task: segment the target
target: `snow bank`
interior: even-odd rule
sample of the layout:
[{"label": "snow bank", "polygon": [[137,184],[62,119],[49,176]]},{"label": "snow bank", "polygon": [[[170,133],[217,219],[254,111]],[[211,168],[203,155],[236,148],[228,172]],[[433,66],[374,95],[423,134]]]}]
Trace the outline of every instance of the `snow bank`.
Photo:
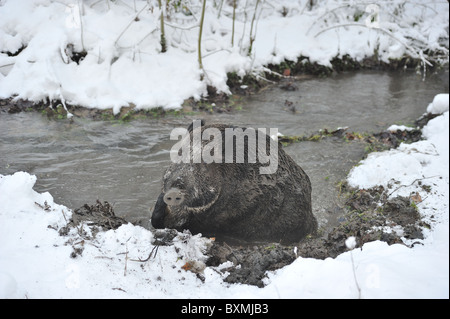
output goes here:
[{"label": "snow bank", "polygon": [[[179,271],[186,262],[195,262],[201,264],[205,259],[202,253],[209,241],[197,235],[181,234],[174,240],[174,246],[159,247],[156,257],[145,263],[132,260],[146,259],[153,248],[151,244],[153,237],[151,232],[141,227],[130,224],[124,225],[118,229],[97,234],[94,240],[89,240],[90,230],[86,225],[73,229],[67,236],[60,236],[58,231],[64,226],[71,216],[71,211],[65,207],[55,204],[50,193],[39,194],[32,189],[37,177],[19,171],[13,175],[5,176],[0,175],[0,238],[2,242],[0,249],[0,298],[138,298],[187,297],[185,288],[194,289],[202,284],[193,272]],[[205,271],[210,281],[222,281],[217,273]]]},{"label": "snow bank", "polygon": [[[164,9],[167,52],[161,52],[160,12],[157,1],[138,0],[130,2],[124,1],[24,0],[20,1],[4,0],[0,2],[0,98],[13,97],[35,101],[66,101],[74,105],[103,109],[110,108],[116,113],[124,106],[135,106],[142,109],[156,107],[179,108],[186,99],[192,97],[196,99],[207,94],[206,85],[213,85],[220,91],[228,93],[227,72],[235,72],[240,76],[247,74],[259,74],[268,63],[278,64],[286,59],[296,61],[299,56],[307,57],[312,61],[329,67],[331,59],[346,55],[358,61],[377,55],[380,60],[386,62],[406,56],[426,60],[425,51],[440,52],[448,58],[448,2],[424,4],[391,1],[381,6],[341,0],[319,1],[311,8],[308,1],[238,1],[233,33],[233,10],[228,1],[207,2],[202,39],[203,70],[199,69],[197,48],[199,29],[200,1],[171,1]],[[85,51],[86,57],[78,62],[73,54]],[[213,3],[223,3],[219,8]]]},{"label": "snow bank", "polygon": [[441,114],[445,112],[449,111],[449,94],[439,94],[434,97],[433,102],[428,105],[427,110],[428,113],[437,114]]},{"label": "snow bank", "polygon": [[[391,245],[378,241],[367,243],[362,247],[325,260],[299,257],[294,263],[277,271],[268,273],[265,288],[236,284],[230,285],[222,283],[225,275],[210,267],[203,269],[205,257],[203,253],[209,243],[208,239],[184,233],[177,236],[172,246],[160,246],[156,254],[144,263],[135,260],[147,258],[152,251],[153,234],[144,228],[127,224],[117,229],[99,233],[92,240],[88,226],[74,228],[66,235],[60,237],[59,232],[71,215],[70,209],[55,203],[49,193],[39,194],[32,189],[37,177],[24,172],[0,177],[0,298],[7,298],[449,298],[449,171],[448,152],[449,111],[431,120],[423,130],[425,140],[408,145],[402,144],[398,149],[372,154],[351,171],[348,177],[349,184],[363,188],[380,184],[390,188],[394,195],[409,196],[413,191],[421,194],[422,201],[416,204],[420,213],[431,228],[424,229],[425,237],[411,248],[398,244]],[[199,274],[185,270],[186,262],[197,265]]]}]

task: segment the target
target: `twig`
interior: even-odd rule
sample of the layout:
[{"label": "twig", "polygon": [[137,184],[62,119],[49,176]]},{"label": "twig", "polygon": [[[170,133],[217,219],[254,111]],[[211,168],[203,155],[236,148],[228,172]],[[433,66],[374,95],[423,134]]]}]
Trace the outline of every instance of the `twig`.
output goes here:
[{"label": "twig", "polygon": [[361,27],[377,30],[382,32],[393,38],[393,39],[397,41],[401,44],[415,56],[413,57],[419,57],[422,61],[425,65],[425,63],[430,66],[434,65],[424,58],[422,51],[417,52],[414,48],[409,45],[394,35],[388,30],[380,27],[368,27],[367,25],[358,23],[344,23],[346,24],[341,24],[329,27],[322,30],[317,33],[314,37],[316,37],[323,33],[332,29],[338,28],[341,27],[348,27],[352,26]]},{"label": "twig", "polygon": [[127,30],[140,14],[143,11],[148,7],[148,2],[134,17],[123,30],[118,37],[114,43],[114,45],[117,45],[117,43],[122,36],[125,32]]},{"label": "twig", "polygon": [[208,53],[202,56],[204,58],[219,52],[226,51],[230,53],[231,55],[232,51],[231,50],[224,48],[223,49],[219,49]]},{"label": "twig", "polygon": [[[351,6],[349,5],[343,5],[345,6],[340,6],[332,9],[326,12],[322,15],[316,19],[315,20],[310,26],[305,34],[306,35],[308,35],[314,25],[320,20],[327,15],[334,12],[335,11],[342,8],[347,8]],[[357,5],[356,3],[355,5]]]},{"label": "twig", "polygon": [[66,224],[68,223],[66,218],[64,210],[60,210],[62,211],[62,214],[65,220]]},{"label": "twig", "polygon": [[354,279],[358,293],[358,298],[361,299],[361,289],[360,287],[357,279],[355,265],[352,252],[356,245],[356,238],[353,236],[349,237],[345,240],[345,245],[349,251],[350,253],[352,268]]},{"label": "twig", "polygon": [[238,258],[234,252],[234,251],[226,242],[222,243],[229,249],[231,253],[237,261],[237,263],[240,263],[240,259]]},{"label": "twig", "polygon": [[[99,3],[105,0],[99,0],[95,2],[90,5],[89,7],[92,8]],[[108,4],[109,5],[108,1],[106,1]]]},{"label": "twig", "polygon": [[350,251],[351,260],[352,264],[352,267],[354,279],[358,292],[358,299],[361,299],[361,288],[359,286],[358,281],[356,276],[356,272],[353,258],[352,251]]},{"label": "twig", "polygon": [[270,81],[272,80],[267,79],[264,77],[258,74],[255,74],[255,76],[258,80],[262,80],[272,84],[277,83],[274,81]]},{"label": "twig", "polygon": [[93,258],[102,259],[106,259],[113,260],[113,258],[112,257],[104,256],[96,256]]},{"label": "twig", "polygon": [[398,190],[403,187],[407,187],[412,186],[415,182],[420,181],[426,179],[435,178],[440,176],[438,175],[434,175],[436,176],[425,177],[416,179],[408,185],[401,185],[394,190],[390,193],[389,193],[387,197],[389,198],[390,196]]},{"label": "twig", "polygon": [[126,293],[127,292],[123,289],[119,287],[117,288],[112,288],[112,290],[118,290]]},{"label": "twig", "polygon": [[128,255],[128,251],[127,244],[126,245],[126,249],[125,260],[124,275],[125,276],[126,276],[127,266]]},{"label": "twig", "polygon": [[159,247],[161,245],[155,245],[152,249],[149,255],[146,259],[142,259],[138,258],[137,260],[135,259],[130,259],[131,261],[140,262],[146,262],[151,258],[154,251],[155,251],[155,253],[153,257],[155,258]]},{"label": "twig", "polygon": [[220,18],[222,10],[224,0],[222,0],[220,3],[218,11],[217,18],[218,19]]},{"label": "twig", "polygon": [[124,275],[125,276],[126,276],[127,266],[128,254],[129,250],[128,252],[128,248],[127,244],[131,237],[129,238],[128,238],[125,244],[126,244],[125,260]]},{"label": "twig", "polygon": [[171,24],[167,22],[165,22],[165,25],[176,29],[185,30],[189,30],[199,27],[199,25],[197,24],[191,26],[185,27],[183,27]]},{"label": "twig", "polygon": [[9,63],[11,64],[0,65],[0,68],[11,66],[12,66],[16,63]]},{"label": "twig", "polygon": [[292,78],[291,76],[286,76],[277,72],[264,67],[263,70],[263,71],[272,75],[274,75],[281,78],[287,78],[285,79]]},{"label": "twig", "polygon": [[146,35],[138,42],[137,43],[138,47],[145,39],[159,29],[157,28],[154,29]]},{"label": "twig", "polygon": [[67,118],[71,118],[73,115],[74,114],[70,113],[66,105],[65,100],[62,93],[62,87],[60,83],[59,93],[61,101],[62,104],[66,112],[67,116]]}]

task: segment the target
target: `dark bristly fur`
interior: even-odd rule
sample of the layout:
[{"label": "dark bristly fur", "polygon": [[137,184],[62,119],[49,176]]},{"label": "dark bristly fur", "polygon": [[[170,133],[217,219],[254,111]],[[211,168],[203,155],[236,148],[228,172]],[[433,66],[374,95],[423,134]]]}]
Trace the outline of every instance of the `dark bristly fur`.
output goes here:
[{"label": "dark bristly fur", "polygon": [[[187,229],[194,233],[201,233],[205,236],[226,236],[245,240],[287,242],[295,242],[316,231],[317,223],[311,208],[311,186],[309,178],[299,165],[294,162],[279,145],[278,150],[278,170],[272,174],[260,174],[259,167],[266,166],[258,162],[254,163],[189,163],[172,163],[164,174],[162,190],[154,209],[152,217],[152,225],[156,228],[174,228],[180,231]],[[164,194],[174,188],[183,192],[184,199],[182,204],[173,206],[164,203]],[[210,126],[221,130],[223,140],[225,128],[234,126],[218,125],[201,125],[201,133]],[[269,152],[269,145],[270,137],[266,136],[267,155]],[[193,133],[190,126],[191,139]],[[204,145],[210,141],[202,141]],[[257,134],[264,134],[258,131]]]}]

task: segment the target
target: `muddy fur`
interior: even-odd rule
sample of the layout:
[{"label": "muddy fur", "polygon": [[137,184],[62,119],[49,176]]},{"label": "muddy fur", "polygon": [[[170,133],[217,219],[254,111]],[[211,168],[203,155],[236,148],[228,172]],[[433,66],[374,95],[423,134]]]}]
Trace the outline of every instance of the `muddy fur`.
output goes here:
[{"label": "muddy fur", "polygon": [[[245,163],[237,163],[172,163],[164,173],[162,190],[152,215],[152,225],[156,228],[173,228],[180,231],[187,229],[194,233],[201,233],[205,236],[212,236],[220,238],[224,236],[245,240],[257,240],[287,243],[297,241],[316,231],[317,223],[311,208],[311,185],[307,174],[278,146],[278,170],[272,174],[260,174],[259,168],[269,164],[248,163],[248,154],[245,153]],[[184,200],[181,205],[172,206],[165,203],[164,194],[174,189],[183,191]],[[225,125],[204,125],[199,128],[201,132],[210,127],[218,128],[222,135],[222,154],[225,154],[225,128],[230,127]],[[266,154],[270,153],[270,137],[266,136]],[[203,146],[210,141],[203,141]],[[192,139],[193,130],[189,132]],[[263,133],[256,131],[258,135]]]}]

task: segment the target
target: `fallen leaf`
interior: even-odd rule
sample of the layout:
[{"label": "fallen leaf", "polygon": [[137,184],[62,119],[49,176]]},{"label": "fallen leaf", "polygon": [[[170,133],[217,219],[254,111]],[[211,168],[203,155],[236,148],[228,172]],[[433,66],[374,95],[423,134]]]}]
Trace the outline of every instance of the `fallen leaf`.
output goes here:
[{"label": "fallen leaf", "polygon": [[419,193],[415,192],[417,193],[413,193],[410,195],[410,199],[416,204],[421,203],[422,201],[422,199]]},{"label": "fallen leaf", "polygon": [[181,268],[185,270],[186,271],[188,271],[192,269],[192,264],[188,262],[186,262]]}]

